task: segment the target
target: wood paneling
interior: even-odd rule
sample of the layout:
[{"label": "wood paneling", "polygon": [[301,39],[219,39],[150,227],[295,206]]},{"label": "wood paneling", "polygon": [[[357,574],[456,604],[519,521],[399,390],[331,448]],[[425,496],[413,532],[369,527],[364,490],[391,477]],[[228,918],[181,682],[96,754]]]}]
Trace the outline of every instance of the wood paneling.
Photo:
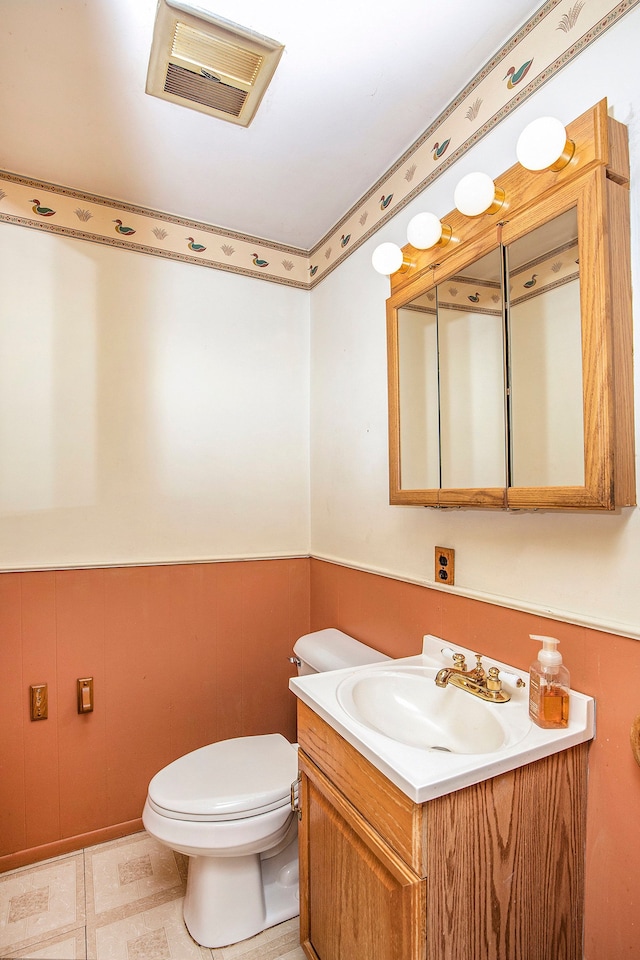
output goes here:
[{"label": "wood paneling", "polygon": [[[288,679],[295,671],[287,659],[297,638],[309,630],[309,560],[301,559],[0,574],[0,670],[3,680],[0,716],[0,871],[81,846],[88,837],[105,837],[138,828],[148,782],[155,772],[178,756],[214,740],[275,731],[295,740],[295,699],[288,689]],[[35,723],[29,721],[29,686],[33,683],[49,683],[49,718]],[[82,716],[77,714],[76,679],[94,677],[95,710]]]},{"label": "wood paneling", "polygon": [[[27,832],[24,742],[24,730],[28,715],[28,685],[25,689],[22,668],[21,619],[21,578],[19,574],[8,574],[0,577],[0,676],[2,680],[2,693],[0,697],[0,791],[0,842],[10,849],[19,849],[25,845]],[[45,726],[50,721],[38,721],[38,726]],[[46,678],[40,677],[35,682],[46,682]]]},{"label": "wood paneling", "polygon": [[[34,847],[46,842],[50,837],[59,835],[60,823],[60,803],[50,801],[52,796],[59,796],[58,726],[47,722],[33,723],[25,717],[24,726],[25,824],[26,829],[25,846]],[[56,676],[55,593],[55,572],[42,572],[21,580],[22,677],[21,698],[24,698],[25,687],[34,682],[37,675],[50,680]],[[49,685],[49,711],[57,712],[57,684]],[[44,783],[49,789],[42,790]]]}]

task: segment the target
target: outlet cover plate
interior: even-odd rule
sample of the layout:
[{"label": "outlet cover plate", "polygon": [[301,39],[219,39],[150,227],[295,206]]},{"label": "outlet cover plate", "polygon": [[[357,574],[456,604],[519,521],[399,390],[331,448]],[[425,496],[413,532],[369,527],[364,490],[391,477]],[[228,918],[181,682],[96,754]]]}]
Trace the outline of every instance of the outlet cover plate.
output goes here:
[{"label": "outlet cover plate", "polygon": [[435,579],[437,583],[444,585],[450,586],[454,585],[455,579],[455,552],[454,548],[435,546]]},{"label": "outlet cover plate", "polygon": [[30,699],[31,721],[48,719],[48,685],[46,684],[30,685]]}]

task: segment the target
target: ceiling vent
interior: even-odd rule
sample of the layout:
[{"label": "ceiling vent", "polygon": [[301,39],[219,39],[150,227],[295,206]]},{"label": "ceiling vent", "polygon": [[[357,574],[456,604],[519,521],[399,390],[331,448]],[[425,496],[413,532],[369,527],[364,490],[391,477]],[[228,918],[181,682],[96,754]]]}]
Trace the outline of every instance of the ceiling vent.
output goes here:
[{"label": "ceiling vent", "polygon": [[243,27],[177,0],[159,0],[150,57],[146,88],[147,93],[243,126],[248,126],[276,69],[284,46]]}]

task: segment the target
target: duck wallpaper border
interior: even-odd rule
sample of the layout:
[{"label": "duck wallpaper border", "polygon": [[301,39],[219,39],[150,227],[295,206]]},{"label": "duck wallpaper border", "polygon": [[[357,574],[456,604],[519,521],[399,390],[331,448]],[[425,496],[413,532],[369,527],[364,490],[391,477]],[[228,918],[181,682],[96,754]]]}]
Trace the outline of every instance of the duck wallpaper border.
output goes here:
[{"label": "duck wallpaper border", "polygon": [[211,225],[77,191],[70,187],[37,181],[12,172],[0,171],[0,221],[253,277],[308,290],[316,285],[512,111],[635,6],[640,0],[625,0],[611,7],[610,0],[548,0],[481,70],[450,105],[393,166],[312,249],[308,251],[233,232]]}]

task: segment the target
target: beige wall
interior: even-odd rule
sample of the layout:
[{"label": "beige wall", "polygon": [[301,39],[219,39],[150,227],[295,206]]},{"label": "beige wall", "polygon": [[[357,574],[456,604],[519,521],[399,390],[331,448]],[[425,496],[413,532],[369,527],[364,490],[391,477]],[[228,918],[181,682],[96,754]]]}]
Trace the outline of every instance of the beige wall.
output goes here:
[{"label": "beige wall", "polygon": [[308,292],[1,223],[0,234],[0,569],[181,560],[308,554]]}]

